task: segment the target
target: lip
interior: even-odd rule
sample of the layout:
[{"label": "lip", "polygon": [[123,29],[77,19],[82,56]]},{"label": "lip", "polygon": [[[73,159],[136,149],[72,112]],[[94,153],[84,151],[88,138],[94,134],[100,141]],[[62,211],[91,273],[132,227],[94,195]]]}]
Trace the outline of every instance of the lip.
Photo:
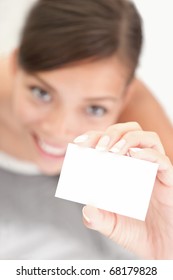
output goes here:
[{"label": "lip", "polygon": [[[66,151],[66,147],[54,144],[50,144],[50,142],[48,141],[44,141],[40,139],[40,138],[35,135],[33,135],[33,138],[37,149],[41,155],[43,157],[49,160],[63,160],[65,156]],[[59,148],[59,154],[53,154],[50,152],[46,150],[41,147],[40,142],[46,143],[44,144],[50,146],[51,149],[53,150],[57,149],[58,150]]]}]

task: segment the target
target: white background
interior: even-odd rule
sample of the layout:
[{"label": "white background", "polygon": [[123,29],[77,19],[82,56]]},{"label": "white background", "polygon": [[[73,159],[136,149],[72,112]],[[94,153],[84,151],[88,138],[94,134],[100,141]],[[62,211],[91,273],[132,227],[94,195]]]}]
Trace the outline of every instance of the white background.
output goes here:
[{"label": "white background", "polygon": [[154,94],[160,101],[164,107],[167,113],[173,122],[173,73],[172,69],[173,65],[173,0],[133,0],[136,4],[141,14],[143,19],[144,31],[144,36],[145,40],[141,60],[140,66],[138,70],[139,75],[144,82],[148,85]]},{"label": "white background", "polygon": [[[172,121],[173,121],[173,75],[172,71],[173,59],[173,0],[133,0],[136,4],[143,18],[144,30],[144,36],[145,40],[142,54],[140,64],[138,71],[138,76],[147,84],[154,94],[162,104]],[[7,53],[17,45],[20,30],[27,11],[29,7],[35,0],[0,0],[0,52],[4,52]]]}]

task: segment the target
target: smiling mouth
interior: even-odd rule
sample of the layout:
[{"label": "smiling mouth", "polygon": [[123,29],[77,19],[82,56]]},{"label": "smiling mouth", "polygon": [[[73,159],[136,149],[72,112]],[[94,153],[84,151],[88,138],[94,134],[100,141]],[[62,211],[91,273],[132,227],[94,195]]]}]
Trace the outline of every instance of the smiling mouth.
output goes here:
[{"label": "smiling mouth", "polygon": [[51,145],[40,139],[36,138],[35,138],[37,146],[41,152],[42,154],[55,158],[61,158],[65,156],[66,148],[62,147],[58,147],[53,145]]}]

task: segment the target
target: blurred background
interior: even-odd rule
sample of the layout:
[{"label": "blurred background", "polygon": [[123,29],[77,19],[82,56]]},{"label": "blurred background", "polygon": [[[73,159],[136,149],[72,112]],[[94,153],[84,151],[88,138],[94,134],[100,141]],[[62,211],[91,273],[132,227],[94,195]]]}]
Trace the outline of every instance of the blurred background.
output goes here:
[{"label": "blurred background", "polygon": [[[140,64],[137,71],[137,75],[145,82],[152,91],[156,98],[160,101],[173,123],[173,75],[172,71],[173,59],[173,11],[172,0],[132,0],[137,6],[143,19],[144,39],[144,44]],[[0,0],[0,53],[7,54],[18,45],[18,43],[23,22],[28,11],[31,6],[36,0]]]}]

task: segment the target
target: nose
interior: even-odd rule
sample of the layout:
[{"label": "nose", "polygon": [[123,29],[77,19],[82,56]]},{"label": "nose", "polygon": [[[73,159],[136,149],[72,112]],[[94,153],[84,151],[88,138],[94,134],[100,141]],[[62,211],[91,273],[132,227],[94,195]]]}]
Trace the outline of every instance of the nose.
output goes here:
[{"label": "nose", "polygon": [[77,121],[74,113],[69,113],[71,112],[63,110],[59,110],[55,112],[51,112],[46,118],[42,124],[42,131],[48,135],[64,139],[74,137],[74,135],[76,135],[75,131],[77,126]]}]

